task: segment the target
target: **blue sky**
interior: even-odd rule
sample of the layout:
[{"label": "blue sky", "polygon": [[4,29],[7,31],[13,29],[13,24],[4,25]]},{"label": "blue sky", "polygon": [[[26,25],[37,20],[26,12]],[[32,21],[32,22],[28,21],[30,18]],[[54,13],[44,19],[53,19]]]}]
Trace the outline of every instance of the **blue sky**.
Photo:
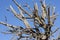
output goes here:
[{"label": "blue sky", "polygon": [[[18,26],[24,26],[23,23],[16,18],[14,17],[12,13],[7,11],[6,9],[9,8],[9,7],[11,4],[18,13],[17,6],[11,1],[13,0],[0,0],[0,21],[4,21],[5,23],[5,19],[4,15],[8,16],[7,17],[7,23],[14,25],[18,25],[16,26],[20,25]],[[57,20],[55,22],[54,28],[51,29],[54,30],[58,27],[60,27],[60,14],[59,15],[60,11],[60,0],[46,0],[46,4],[51,6],[55,6],[56,8],[56,12],[59,16],[57,16]],[[32,0],[17,0],[18,2],[19,3],[23,5],[25,4],[26,1],[31,7],[32,8],[33,8],[33,4]],[[13,36],[9,35],[5,35],[1,33],[0,34],[0,40],[11,40],[9,39]],[[6,31],[7,27],[6,27],[2,25],[0,25],[0,31]],[[60,30],[54,34],[56,36],[53,38],[56,38],[58,34],[60,31]],[[34,1],[37,2],[40,7],[39,1],[37,0]],[[24,2],[24,3],[23,4],[23,2]],[[31,25],[32,25],[32,24],[31,23]]]}]

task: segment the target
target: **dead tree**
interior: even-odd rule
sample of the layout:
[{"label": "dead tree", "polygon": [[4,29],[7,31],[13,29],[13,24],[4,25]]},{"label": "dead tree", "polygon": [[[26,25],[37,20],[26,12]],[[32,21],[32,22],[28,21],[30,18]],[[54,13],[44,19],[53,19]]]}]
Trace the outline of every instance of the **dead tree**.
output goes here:
[{"label": "dead tree", "polygon": [[[52,36],[52,34],[53,34],[60,28],[57,28],[54,32],[50,32],[53,31],[51,29],[54,24],[54,23],[56,19],[57,14],[56,16],[54,9],[55,11],[55,7],[52,7],[52,13],[50,13],[51,9],[50,11],[50,6],[46,5],[42,0],[40,0],[41,5],[41,9],[42,9],[41,13],[38,13],[39,8],[38,7],[37,3],[34,3],[34,7],[33,10],[29,7],[30,6],[26,4],[25,7],[26,7],[32,12],[30,13],[24,9],[23,10],[22,6],[17,3],[16,0],[12,0],[16,5],[18,8],[20,12],[20,14],[17,13],[12,6],[13,5],[10,5],[10,9],[7,9],[12,12],[16,18],[17,18],[21,21],[24,22],[24,23],[26,27],[26,28],[21,27],[23,26],[16,26],[8,24],[4,22],[0,22],[0,24],[7,26],[7,27],[11,29],[7,32],[10,32],[7,34],[14,34],[19,37],[18,40],[20,40],[22,38],[34,38],[36,40],[49,40],[50,36]],[[32,28],[27,20],[28,19],[32,22],[33,22],[34,28]],[[41,33],[39,29],[39,28],[43,28],[45,32],[46,33]],[[26,18],[24,14],[27,14],[28,16]],[[30,36],[25,36],[22,34],[28,35]],[[32,20],[32,21],[30,20],[31,18]],[[42,14],[40,15],[37,14]],[[31,13],[32,13],[32,14],[31,15]],[[47,21],[47,22],[46,23],[46,21]],[[4,33],[5,33],[5,32],[4,31]]]}]

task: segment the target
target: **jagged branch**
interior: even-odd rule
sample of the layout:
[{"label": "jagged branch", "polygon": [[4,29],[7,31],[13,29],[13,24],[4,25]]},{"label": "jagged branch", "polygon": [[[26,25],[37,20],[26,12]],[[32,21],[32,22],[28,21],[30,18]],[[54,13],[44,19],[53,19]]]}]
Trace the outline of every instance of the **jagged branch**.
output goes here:
[{"label": "jagged branch", "polygon": [[[27,19],[21,17],[24,17],[21,10],[19,6],[18,7],[19,11],[20,9],[20,14],[22,15],[18,15],[15,10],[14,10],[12,6],[10,6],[11,11],[15,14],[14,15],[23,21],[27,28],[30,28],[30,26],[26,20]],[[15,2],[15,1],[14,0],[14,2]]]},{"label": "jagged branch", "polygon": [[22,20],[22,16],[18,14],[17,13],[10,4],[10,7],[11,11],[14,15],[15,16],[19,19]]},{"label": "jagged branch", "polygon": [[[20,28],[20,27],[18,28],[20,30],[21,29],[22,30],[21,32],[17,32],[17,30],[15,30],[15,32],[12,30],[13,31],[12,33],[14,34],[15,33],[15,35],[19,36],[25,33],[25,34],[33,34],[32,36],[35,37],[36,36],[36,33],[30,30],[28,28],[27,29]],[[16,26],[12,26],[12,25],[10,25],[3,22],[0,22],[0,24],[6,25],[5,26],[14,27],[17,28]],[[36,30],[36,28],[32,28]],[[10,31],[11,32],[11,31]],[[4,33],[4,32],[3,33]],[[17,33],[16,32],[17,32]]]},{"label": "jagged branch", "polygon": [[[17,30],[15,30],[15,32],[14,32],[14,30],[11,30],[10,32],[13,31],[12,33],[16,33],[16,35],[20,36],[20,33],[23,34],[25,33],[25,34],[28,34],[29,33],[30,34],[29,32],[31,31],[28,32],[28,33],[27,32],[30,29],[26,30],[26,29],[24,30],[22,27],[19,26],[18,28],[19,30],[22,30],[21,32],[17,32]],[[17,28],[17,26],[13,26],[14,25],[7,24],[3,22],[0,22],[0,24],[3,24],[4,25],[14,29],[14,28]],[[3,32],[4,34],[5,32]],[[26,30],[26,31],[25,30]],[[17,33],[16,32],[17,32]],[[22,32],[22,33],[21,33]]]},{"label": "jagged branch", "polygon": [[42,11],[42,16],[44,20],[47,16],[47,13],[45,1],[44,0],[44,4],[42,0],[40,0]]},{"label": "jagged branch", "polygon": [[21,5],[20,5],[14,0],[12,1],[24,12],[31,17],[32,17],[32,15],[21,7]]},{"label": "jagged branch", "polygon": [[[24,28],[19,26],[18,28],[18,26],[14,26],[3,22],[0,22],[0,24],[4,25],[13,29],[9,32],[13,31],[14,33],[14,29],[17,28],[20,30],[23,30],[22,32],[24,33],[24,29],[22,29]],[[15,31],[17,31],[16,29]],[[25,28],[25,30],[26,30],[26,29]]]},{"label": "jagged branch", "polygon": [[[27,20],[25,19],[27,18],[22,18],[22,20],[26,26],[26,28],[31,28]],[[18,8],[22,17],[24,17],[23,12],[20,8],[19,10],[19,6]]]},{"label": "jagged branch", "polygon": [[23,29],[23,27],[19,26],[16,26],[8,24],[4,22],[0,22],[0,24],[4,25],[11,29],[17,28],[20,27],[18,28]]},{"label": "jagged branch", "polygon": [[[16,33],[16,35],[20,36],[20,33],[22,32],[23,35],[25,33],[25,34],[31,34],[32,31],[32,34],[35,34],[36,35],[36,33],[34,32],[33,31],[30,30],[28,28],[27,29],[23,29],[22,27],[18,27],[19,30],[23,30],[21,32],[17,32],[17,30],[15,30],[16,31],[15,33]],[[0,22],[0,24],[3,24],[3,25],[10,27],[14,29],[14,28],[17,28],[17,26],[13,26],[14,25],[7,24],[3,22]],[[37,30],[34,27],[33,29]],[[12,33],[14,33],[14,30],[12,30],[13,32]],[[25,31],[25,30],[27,30]],[[28,30],[29,30],[29,31]],[[11,31],[10,31],[11,32]],[[17,33],[16,32],[17,32]],[[33,36],[33,35],[32,35]]]},{"label": "jagged branch", "polygon": [[34,18],[34,24],[36,27],[36,22],[35,21],[39,22],[37,23],[44,26],[41,27],[45,27],[45,23],[43,18],[42,20],[42,17],[39,17],[38,12],[38,6],[36,2],[34,5],[34,10],[33,14]]}]

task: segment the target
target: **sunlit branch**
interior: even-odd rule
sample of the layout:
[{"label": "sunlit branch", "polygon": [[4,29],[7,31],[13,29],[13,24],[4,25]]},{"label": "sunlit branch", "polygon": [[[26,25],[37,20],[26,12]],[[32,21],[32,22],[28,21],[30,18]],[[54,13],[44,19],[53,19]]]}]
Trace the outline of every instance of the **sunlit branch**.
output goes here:
[{"label": "sunlit branch", "polygon": [[18,28],[23,29],[23,27],[11,25],[4,22],[0,22],[0,24],[4,25],[11,29],[17,28],[20,27]]},{"label": "sunlit branch", "polygon": [[[15,36],[18,36],[18,39],[17,40],[20,40],[21,38],[33,38],[37,40],[49,40],[49,37],[52,36],[55,32],[58,31],[58,29],[60,29],[60,28],[57,28],[54,32],[51,32],[52,30],[51,29],[53,26],[56,19],[56,16],[58,16],[55,14],[55,7],[52,8],[52,11],[50,9],[51,8],[49,5],[47,8],[45,3],[45,0],[43,1],[43,0],[40,0],[40,3],[41,3],[41,9],[39,9],[39,7],[38,7],[39,5],[37,5],[37,3],[34,3],[34,7],[33,7],[33,10],[30,8],[30,6],[27,4],[24,5],[24,7],[27,7],[28,8],[28,10],[25,10],[22,6],[18,4],[18,2],[16,0],[12,0],[16,5],[19,11],[19,14],[15,11],[15,9],[13,8],[13,6],[10,5],[10,7],[8,11],[11,11],[16,18],[17,18],[24,23],[23,26],[25,26],[25,28],[22,27],[22,26],[15,26],[15,25],[12,25],[4,22],[0,22],[0,24],[1,24],[11,29],[7,30],[8,32],[0,32],[5,34],[14,34]],[[7,21],[7,19],[5,15],[5,19]],[[39,10],[41,11],[41,13],[39,13]],[[30,25],[31,23],[32,22],[33,25]],[[41,14],[40,16],[39,14]],[[41,29],[43,29],[42,31]],[[44,31],[44,33],[42,33]],[[42,9],[42,11],[41,10]],[[32,11],[30,12],[30,11]],[[28,14],[26,15],[26,14]],[[27,36],[27,35],[29,35]],[[31,14],[32,13],[32,14]],[[52,13],[52,14],[51,13]],[[31,20],[32,20],[32,21]],[[30,21],[31,21],[31,22]],[[13,39],[12,40],[13,40]]]},{"label": "sunlit branch", "polygon": [[21,5],[20,5],[14,0],[12,1],[24,12],[31,17],[32,17],[32,15],[22,8]]},{"label": "sunlit branch", "polygon": [[40,2],[42,6],[41,9],[42,7],[42,17],[45,19],[47,15],[47,12],[45,3],[42,2],[44,1],[40,0]]},{"label": "sunlit branch", "polygon": [[16,12],[10,4],[11,13],[12,12],[18,19],[22,20],[22,16],[16,13]]},{"label": "sunlit branch", "polygon": [[[28,22],[25,18],[22,18],[22,20],[26,26],[26,28],[31,28]],[[18,8],[22,17],[24,17],[23,12],[22,10]]]}]

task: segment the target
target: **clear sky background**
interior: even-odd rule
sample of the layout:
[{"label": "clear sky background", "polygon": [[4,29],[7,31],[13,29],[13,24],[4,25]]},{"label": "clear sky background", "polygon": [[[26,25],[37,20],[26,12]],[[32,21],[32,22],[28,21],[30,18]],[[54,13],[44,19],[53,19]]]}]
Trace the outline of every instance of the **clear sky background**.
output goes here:
[{"label": "clear sky background", "polygon": [[[24,26],[23,23],[16,18],[14,16],[12,13],[7,11],[6,9],[9,8],[9,7],[11,4],[18,13],[17,6],[11,1],[13,0],[0,0],[0,21],[6,22],[5,19],[4,15],[8,16],[7,17],[7,23],[14,25],[18,25],[16,26],[20,25],[18,26]],[[59,27],[60,27],[60,4],[60,0],[46,0],[46,4],[52,6],[50,7],[55,6],[56,8],[55,12],[56,10],[56,12],[59,16],[57,16],[57,20],[55,22],[54,28],[51,29],[54,30]],[[33,8],[33,4],[32,0],[17,0],[18,3],[24,5],[26,1],[30,6],[32,7],[30,8]],[[9,35],[7,35],[0,33],[0,39],[1,40],[9,40],[13,37],[12,36],[8,34]],[[2,25],[0,25],[0,32],[2,31],[6,31],[7,27],[6,27]],[[52,38],[57,38],[57,37],[59,34],[60,30],[58,31],[55,33],[54,32],[54,37]],[[37,2],[40,7],[39,1],[37,0],[34,1]],[[27,9],[26,8],[26,10],[27,10]],[[31,25],[32,25],[32,24],[31,23]]]}]

